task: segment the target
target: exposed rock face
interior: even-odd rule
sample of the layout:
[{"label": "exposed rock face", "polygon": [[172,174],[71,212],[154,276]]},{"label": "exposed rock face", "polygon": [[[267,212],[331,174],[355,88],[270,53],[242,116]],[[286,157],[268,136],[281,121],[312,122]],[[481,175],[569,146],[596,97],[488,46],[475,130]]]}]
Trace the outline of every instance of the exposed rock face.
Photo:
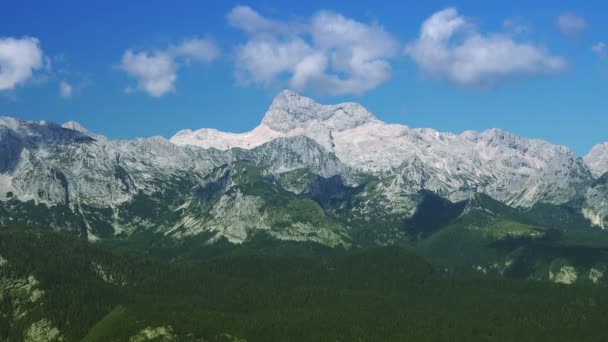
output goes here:
[{"label": "exposed rock face", "polygon": [[130,338],[128,342],[134,342],[157,341],[176,341],[177,337],[174,335],[173,330],[171,326],[161,326],[159,327],[148,327],[142,330],[135,335]]},{"label": "exposed rock face", "polygon": [[90,131],[79,123],[74,121],[69,121],[65,123],[61,126],[64,128],[70,129],[91,137],[97,140],[109,140],[104,136]]},{"label": "exposed rock face", "polygon": [[29,311],[44,295],[44,291],[39,288],[39,283],[37,279],[31,275],[27,278],[14,278],[0,273],[0,304],[4,304],[3,301],[7,301],[9,304],[9,312],[14,320],[19,320],[28,315]]},{"label": "exposed rock face", "polygon": [[600,282],[604,276],[604,272],[602,270],[594,268],[591,268],[589,272],[589,280],[594,284],[596,284]]},{"label": "exposed rock face", "polygon": [[92,271],[100,277],[105,283],[116,285],[127,286],[126,277],[111,270],[107,268],[102,264],[97,262],[92,262],[91,267]]},{"label": "exposed rock face", "polygon": [[307,167],[324,176],[331,176],[339,174],[355,174],[332,154],[320,147],[312,140],[302,137],[295,137],[288,139],[278,139],[252,150],[233,150],[226,152],[216,150],[177,146],[160,137],[122,141],[97,140],[83,133],[91,133],[73,123],[67,127],[78,127],[77,131],[50,124],[41,125],[36,123],[14,119],[4,118],[2,122],[9,123],[0,127],[2,141],[9,140],[15,144],[1,144],[3,149],[10,151],[0,155],[0,163],[4,168],[0,176],[0,196],[5,199],[9,192],[11,197],[26,201],[31,200],[50,204],[59,203],[66,204],[82,202],[98,206],[117,205],[129,200],[139,191],[149,193],[159,190],[165,180],[175,174],[187,174],[195,178],[201,178],[216,167],[234,160],[252,160],[276,172],[280,172]]},{"label": "exposed rock face", "polygon": [[[585,198],[585,214],[597,225],[605,225],[606,188],[596,184],[586,163],[566,148],[538,140],[527,139],[499,130],[454,134],[383,123],[361,106],[353,103],[326,106],[285,90],[276,97],[261,124],[251,132],[240,134],[225,133],[215,130],[181,131],[169,141],[160,137],[130,140],[110,140],[71,121],[63,126],[0,117],[0,224],[15,223],[46,226],[74,231],[91,239],[149,229],[177,237],[208,233],[236,242],[244,241],[255,229],[282,239],[312,240],[334,245],[349,243],[344,222],[391,218],[395,222],[414,216],[422,199],[421,192],[429,191],[453,202],[465,200],[481,192],[511,206],[528,208],[539,202],[560,204]],[[253,190],[233,178],[239,173],[232,169],[226,174],[217,174],[227,165],[234,168],[235,162],[249,162],[261,171],[268,184]],[[317,222],[290,220],[286,207],[268,208],[268,203],[276,203],[267,194],[286,195],[286,203],[315,213]],[[301,194],[314,199],[321,207],[315,208],[295,200]],[[347,220],[341,223],[318,213],[317,209]]]},{"label": "exposed rock face", "polygon": [[608,142],[604,142],[606,143],[599,144],[593,147],[590,151],[584,158],[592,173],[595,177],[599,177],[608,171]]},{"label": "exposed rock face", "polygon": [[296,136],[287,138],[278,138],[251,150],[233,149],[229,151],[230,155],[230,160],[250,160],[261,166],[267,168],[276,174],[282,173],[293,170],[305,168],[316,174],[325,177],[329,177],[337,175],[343,176],[351,182],[355,182],[358,175],[356,171],[342,162],[332,153],[323,148],[312,139],[302,136]]},{"label": "exposed rock face", "polygon": [[3,193],[11,191],[15,197],[24,200],[34,200],[46,203],[70,203],[83,202],[95,205],[114,205],[127,201],[138,191],[150,192],[156,188],[162,180],[177,172],[207,172],[215,165],[210,160],[212,153],[180,148],[160,138],[150,138],[131,141],[95,141],[51,146],[46,150],[31,148],[23,151],[22,155],[13,171],[4,175],[10,179],[9,187]]},{"label": "exposed rock face", "polygon": [[576,270],[573,266],[566,265],[561,267],[558,272],[554,274],[551,271],[549,277],[552,282],[568,285],[574,284],[577,281],[578,277]]},{"label": "exposed rock face", "polygon": [[55,146],[93,141],[94,139],[77,131],[63,128],[56,124],[45,122],[36,123],[7,117],[0,117],[0,157],[0,173],[9,173],[14,171],[23,155],[28,150],[36,149],[44,151]]},{"label": "exposed rock face", "polygon": [[[178,206],[214,191],[203,187],[206,178],[214,169],[238,160],[251,162],[269,173],[268,177],[304,168],[322,177],[342,176],[349,183],[357,182],[358,173],[338,160],[335,155],[318,145],[314,140],[301,136],[276,139],[252,149],[233,149],[225,151],[188,146],[179,146],[157,137],[127,141],[114,141],[100,138],[75,123],[68,124],[77,131],[53,125],[45,130],[38,128],[36,123],[7,118],[6,132],[21,143],[21,153],[10,161],[11,168],[0,175],[0,195],[4,201],[0,207],[0,224],[15,223],[42,225],[83,232],[79,233],[95,241],[101,235],[128,233],[138,229],[157,229],[163,231],[177,225],[190,231],[177,234],[183,236],[209,231],[216,232],[234,242],[244,240],[251,232],[253,216],[259,215],[261,201],[256,194],[243,195],[236,192],[223,197],[210,213],[216,220],[212,222],[202,222],[206,218],[199,217],[193,222],[191,215],[162,214],[173,210],[172,205]],[[304,224],[278,233],[272,230],[274,221],[262,220],[256,229],[267,229],[279,238],[305,239],[309,236],[326,234],[322,232],[309,232],[317,228]],[[63,214],[54,214],[57,210],[50,210],[48,214],[33,216],[27,212],[36,208],[36,203],[48,206],[61,206]],[[29,131],[49,133],[30,143],[30,136]],[[343,241],[328,232],[322,242]],[[152,213],[148,207],[152,202],[159,209]],[[21,205],[28,201],[35,201],[30,205]]]},{"label": "exposed rock face", "polygon": [[338,132],[354,128],[367,123],[375,122],[379,122],[373,115],[360,105],[356,103],[347,103],[329,106],[321,105],[309,98],[303,97],[291,91],[285,90],[278,95],[273,101],[268,111],[262,120],[262,124],[267,126],[275,131],[286,132],[305,126],[312,126],[319,125],[329,130]]},{"label": "exposed rock face", "polygon": [[[198,146],[225,150],[235,147],[250,149],[278,138],[301,135],[311,138],[328,151],[333,152],[341,162],[359,171],[383,175],[395,171],[413,174],[418,184],[417,190],[426,189],[439,192],[453,200],[467,198],[477,192],[484,192],[510,205],[528,207],[539,201],[560,204],[582,196],[592,178],[584,161],[567,148],[550,144],[544,141],[527,139],[496,129],[480,132],[467,131],[461,134],[444,133],[429,129],[413,129],[406,126],[383,123],[358,104],[349,103],[325,106],[289,91],[284,91],[277,96],[259,126],[252,131],[241,134],[224,133],[215,130],[183,131],[177,133],[171,140],[174,144]],[[413,170],[404,170],[411,164]]]},{"label": "exposed rock face", "polygon": [[182,213],[181,219],[171,228],[163,233],[170,236],[181,237],[205,233],[213,236],[212,240],[224,238],[233,243],[241,243],[253,234],[263,232],[277,239],[297,241],[313,241],[332,246],[349,244],[346,228],[326,214],[318,204],[311,200],[298,198],[295,194],[285,190],[278,182],[271,173],[257,167],[253,163],[240,161],[216,169],[202,180],[199,186],[194,189],[192,199],[179,209]]},{"label": "exposed rock face", "polygon": [[608,172],[593,182],[593,183],[587,192],[585,198],[585,203],[583,209],[583,214],[595,225],[605,229],[608,228]]},{"label": "exposed rock face", "polygon": [[[41,341],[56,342],[65,341],[59,330],[54,326],[52,322],[46,319],[40,319],[40,307],[45,295],[45,291],[41,289],[39,281],[32,275],[23,278],[14,276],[14,270],[10,270],[11,266],[6,259],[0,256],[0,309],[0,321],[7,322],[24,330],[22,341]],[[28,322],[34,322],[30,326]]]},{"label": "exposed rock face", "polygon": [[57,328],[53,326],[52,322],[46,319],[43,319],[39,321],[32,324],[25,333],[23,342],[60,342],[65,341],[60,332]]}]

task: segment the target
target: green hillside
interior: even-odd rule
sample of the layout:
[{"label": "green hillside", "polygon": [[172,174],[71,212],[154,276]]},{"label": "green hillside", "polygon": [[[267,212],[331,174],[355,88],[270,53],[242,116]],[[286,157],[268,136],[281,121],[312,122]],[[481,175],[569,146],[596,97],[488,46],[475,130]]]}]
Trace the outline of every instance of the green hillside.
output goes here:
[{"label": "green hillside", "polygon": [[186,341],[204,341],[365,340],[545,340],[600,340],[604,337],[603,324],[608,317],[608,293],[603,286],[566,286],[548,283],[492,278],[454,276],[434,267],[408,249],[393,247],[347,250],[333,249],[310,243],[284,243],[261,237],[238,246],[222,243],[207,247],[181,246],[160,257],[141,252],[124,246],[92,245],[67,235],[38,229],[3,229],[0,233],[0,253],[5,261],[0,269],[0,305],[1,311],[0,340],[18,341],[38,327],[38,335],[62,337],[67,341],[126,341],[130,340]]}]

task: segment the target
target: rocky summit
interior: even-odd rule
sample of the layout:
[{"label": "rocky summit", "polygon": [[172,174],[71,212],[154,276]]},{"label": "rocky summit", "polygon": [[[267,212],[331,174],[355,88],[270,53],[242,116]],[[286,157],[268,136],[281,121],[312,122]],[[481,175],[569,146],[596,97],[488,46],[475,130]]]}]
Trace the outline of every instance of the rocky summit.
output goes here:
[{"label": "rocky summit", "polygon": [[[211,242],[224,238],[234,243],[243,242],[256,232],[266,232],[279,239],[314,241],[329,245],[385,244],[408,238],[402,222],[415,218],[426,198],[433,196],[451,203],[465,203],[480,193],[517,210],[528,211],[540,205],[567,206],[587,218],[589,227],[607,227],[608,202],[605,184],[608,156],[607,144],[597,146],[583,159],[567,148],[539,140],[525,138],[497,129],[480,132],[468,131],[456,134],[384,123],[356,102],[326,106],[287,90],[277,95],[259,125],[251,131],[239,134],[222,132],[214,129],[182,130],[169,140],[159,137],[131,140],[112,140],[88,130],[74,121],[61,125],[45,122],[34,122],[5,117],[0,118],[0,223],[40,224],[70,231],[92,240],[107,238],[126,238],[138,232],[147,231],[177,240],[187,236],[205,236]],[[382,227],[369,228],[370,218],[388,222]]]},{"label": "rocky summit", "polygon": [[588,155],[585,156],[584,159],[594,176],[599,177],[608,172],[608,142],[596,145],[592,148]]}]

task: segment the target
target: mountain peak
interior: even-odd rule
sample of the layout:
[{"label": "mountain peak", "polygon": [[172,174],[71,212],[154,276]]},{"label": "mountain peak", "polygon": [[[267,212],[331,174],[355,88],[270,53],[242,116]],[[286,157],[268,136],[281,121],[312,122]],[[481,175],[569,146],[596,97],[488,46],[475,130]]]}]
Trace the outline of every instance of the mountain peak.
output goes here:
[{"label": "mountain peak", "polygon": [[23,120],[11,117],[0,116],[0,127],[5,134],[11,130],[12,134],[17,135],[26,140],[30,140],[38,142],[43,141],[53,142],[66,140],[67,141],[78,140],[86,135],[81,132],[73,132],[53,122],[44,120],[38,121]]},{"label": "mountain peak", "polygon": [[75,121],[68,121],[61,126],[64,128],[70,129],[83,133],[89,133],[88,129],[87,129],[79,123]]},{"label": "mountain peak", "polygon": [[61,127],[75,131],[96,139],[97,140],[106,140],[108,139],[104,136],[100,135],[90,131],[79,123],[75,121],[69,121],[64,123]]},{"label": "mountain peak", "polygon": [[301,127],[316,123],[321,124],[327,128],[340,131],[346,129],[353,128],[371,121],[378,121],[375,117],[361,105],[354,103],[344,103],[336,105],[322,105],[311,99],[300,95],[290,90],[283,90],[274,99],[269,109],[263,118],[262,123],[276,131],[286,132]]},{"label": "mountain peak", "polygon": [[0,127],[7,127],[5,128],[15,129],[22,125],[23,121],[15,118],[3,116],[0,116]]},{"label": "mountain peak", "polygon": [[608,172],[608,141],[597,145],[592,148],[589,153],[584,158],[585,162],[589,167],[594,176],[598,177],[607,172]]}]

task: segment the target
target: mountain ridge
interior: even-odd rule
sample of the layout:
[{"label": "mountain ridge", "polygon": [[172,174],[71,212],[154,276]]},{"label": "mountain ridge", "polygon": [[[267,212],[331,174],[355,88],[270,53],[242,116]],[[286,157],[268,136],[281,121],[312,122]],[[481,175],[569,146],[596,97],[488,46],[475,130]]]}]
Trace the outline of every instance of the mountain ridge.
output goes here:
[{"label": "mountain ridge", "polygon": [[[591,178],[584,162],[565,146],[554,145],[540,139],[527,139],[500,129],[490,129],[482,132],[468,131],[458,134],[441,132],[426,128],[411,128],[403,125],[383,123],[359,104],[345,103],[334,105],[321,105],[310,99],[287,90],[278,94],[258,127],[248,132],[237,134],[210,129],[180,131],[169,140],[178,145],[187,145],[226,150],[235,147],[249,149],[280,137],[301,135],[309,137],[337,156],[344,163],[361,171],[376,174],[391,173],[408,160],[419,159],[430,174],[440,172],[447,191],[455,193],[449,199],[458,200],[469,197],[473,192],[456,190],[471,187],[482,188],[501,200],[517,206],[529,206],[538,201],[554,197],[556,202],[565,202],[581,194],[570,193],[558,199],[555,194],[547,195],[556,184],[562,193],[569,188],[582,186],[567,183],[561,175],[556,181],[553,173],[578,173],[588,182]],[[496,175],[501,180],[497,183],[490,180]],[[512,188],[506,193],[500,189],[506,187]]]},{"label": "mountain ridge", "polygon": [[[562,274],[579,276],[577,282],[605,282],[604,250],[608,236],[602,228],[608,228],[608,174],[595,178],[586,163],[565,147],[520,137],[498,129],[481,132],[468,131],[458,135],[383,123],[358,105],[323,106],[288,92],[271,107],[279,119],[266,120],[262,126],[273,135],[257,136],[257,146],[221,148],[177,144],[161,137],[113,140],[91,132],[78,123],[55,124],[0,117],[0,167],[0,227],[44,227],[102,244],[122,244],[147,249],[160,246],[246,244],[262,235],[279,243],[315,243],[330,248],[349,249],[407,244],[448,270],[500,275],[513,273],[529,279],[575,282]],[[283,126],[272,123],[291,113],[294,120]],[[233,140],[214,140],[216,145],[231,146]],[[372,161],[386,162],[370,167],[358,157]]]},{"label": "mountain ridge", "polygon": [[[455,133],[447,131],[439,131],[432,128],[412,128],[406,125],[383,122],[366,109],[361,104],[354,102],[345,102],[332,105],[322,105],[312,99],[287,89],[282,91],[273,99],[271,104],[258,126],[251,131],[236,133],[218,130],[213,128],[187,129],[181,130],[168,139],[176,144],[209,147],[205,144],[212,142],[196,141],[197,135],[211,134],[215,134],[214,139],[224,134],[228,137],[247,139],[256,137],[274,139],[276,135],[261,136],[253,132],[268,133],[259,127],[269,128],[277,132],[285,132],[305,126],[311,122],[322,122],[331,121],[331,130],[336,131],[355,128],[368,123],[376,123],[408,129],[424,134],[435,134],[447,136],[454,136],[471,137],[481,135],[507,135],[517,138],[523,138],[531,141],[544,142],[565,149],[570,150],[567,146],[550,143],[543,139],[527,138],[510,132],[500,128],[489,128],[481,131],[467,130],[460,133]],[[249,148],[255,147],[256,141],[240,145],[236,142],[228,148],[234,147]],[[596,148],[604,145],[608,146],[608,141],[594,146]],[[340,111],[346,115],[332,115],[337,111]],[[318,114],[313,116],[305,111],[311,111]],[[304,133],[305,132],[299,131],[291,134]],[[340,124],[335,122],[340,120]]]},{"label": "mountain ridge", "polygon": [[[129,235],[142,230],[166,232],[180,225],[182,230],[197,227],[195,231],[181,232],[178,236],[221,231],[226,236],[239,236],[232,241],[242,241],[257,229],[274,231],[276,236],[302,236],[296,227],[261,218],[262,225],[252,230],[230,231],[229,208],[236,208],[242,199],[226,194],[221,214],[196,207],[196,216],[186,212],[205,178],[219,167],[237,162],[249,162],[277,181],[273,186],[258,188],[260,194],[249,194],[245,200],[260,211],[275,200],[266,195],[286,191],[292,202],[304,197],[317,202],[327,219],[353,234],[362,229],[374,230],[372,222],[387,222],[387,231],[365,232],[380,244],[403,239],[402,222],[416,216],[428,192],[452,203],[465,201],[481,193],[514,208],[531,208],[540,203],[559,205],[575,202],[582,205],[576,208],[596,226],[607,227],[605,217],[608,210],[604,185],[598,185],[587,164],[567,148],[539,140],[524,138],[499,129],[455,134],[384,123],[360,105],[352,103],[324,106],[290,91],[283,91],[275,98],[261,124],[253,131],[241,134],[224,133],[216,130],[184,131],[177,135],[180,139],[195,138],[196,145],[155,137],[130,140],[112,140],[91,132],[74,121],[61,126],[51,123],[0,117],[0,140],[5,153],[0,154],[0,202],[7,210],[0,216],[0,223],[13,221],[13,211],[49,210],[72,211],[70,227],[93,240],[100,237]],[[291,233],[276,230],[280,226],[296,229]],[[66,222],[58,212],[53,222]],[[37,218],[31,222],[51,222],[46,218]],[[215,226],[204,221],[214,216]],[[341,239],[331,238],[323,241],[334,243]]]}]

